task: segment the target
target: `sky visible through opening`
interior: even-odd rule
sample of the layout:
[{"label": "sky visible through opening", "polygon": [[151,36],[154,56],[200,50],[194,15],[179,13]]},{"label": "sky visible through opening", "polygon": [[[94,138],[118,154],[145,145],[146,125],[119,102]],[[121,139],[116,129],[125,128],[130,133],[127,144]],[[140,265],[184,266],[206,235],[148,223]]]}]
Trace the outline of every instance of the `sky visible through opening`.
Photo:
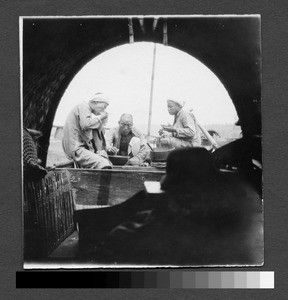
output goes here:
[{"label": "sky visible through opening", "polygon": [[[88,99],[96,92],[101,91],[110,96],[110,104],[107,109],[109,116],[107,127],[117,126],[119,118],[122,113],[131,113],[134,118],[134,123],[136,127],[146,134],[148,129],[148,122],[154,43],[140,42],[141,43],[126,44],[107,51],[96,57],[85,65],[72,80],[65,92],[58,107],[53,125],[60,126],[64,125],[67,115],[74,106]],[[184,109],[192,109],[197,119],[202,125],[217,124],[234,124],[238,117],[234,106],[224,86],[212,71],[198,60],[184,52],[169,46],[156,44],[156,53],[152,110],[151,129],[151,135],[157,135],[161,124],[173,124],[173,117],[167,112],[167,98],[176,98],[185,101]]]}]

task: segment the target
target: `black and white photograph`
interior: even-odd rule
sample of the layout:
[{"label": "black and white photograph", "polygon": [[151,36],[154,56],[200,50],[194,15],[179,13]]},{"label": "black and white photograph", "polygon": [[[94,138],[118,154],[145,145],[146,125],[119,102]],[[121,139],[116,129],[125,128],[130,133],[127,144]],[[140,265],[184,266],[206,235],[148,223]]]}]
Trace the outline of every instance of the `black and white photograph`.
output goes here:
[{"label": "black and white photograph", "polygon": [[22,158],[23,265],[25,269],[94,268],[163,268],[250,267],[264,266],[264,201],[262,190],[262,147],[261,86],[262,74],[261,15],[224,14],[220,15],[159,15],[19,16],[20,89],[21,98]]}]

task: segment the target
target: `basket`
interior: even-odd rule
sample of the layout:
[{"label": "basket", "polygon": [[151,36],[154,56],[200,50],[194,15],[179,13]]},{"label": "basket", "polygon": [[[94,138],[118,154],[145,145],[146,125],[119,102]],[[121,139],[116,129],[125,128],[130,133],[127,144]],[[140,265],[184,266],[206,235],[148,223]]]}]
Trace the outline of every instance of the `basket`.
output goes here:
[{"label": "basket", "polygon": [[73,233],[74,229],[73,213],[74,209],[73,204],[73,198],[72,189],[67,172],[60,172],[54,171],[48,173],[40,182],[24,181],[24,258],[26,259],[45,258],[55,250],[67,237]]}]

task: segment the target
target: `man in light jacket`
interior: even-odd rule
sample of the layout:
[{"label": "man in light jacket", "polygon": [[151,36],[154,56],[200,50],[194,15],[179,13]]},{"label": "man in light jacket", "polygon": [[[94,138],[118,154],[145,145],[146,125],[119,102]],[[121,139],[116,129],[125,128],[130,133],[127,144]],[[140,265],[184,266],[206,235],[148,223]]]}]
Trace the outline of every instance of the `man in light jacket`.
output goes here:
[{"label": "man in light jacket", "polygon": [[[188,147],[197,147],[201,146],[201,138],[200,129],[194,116],[190,111],[183,110],[184,102],[173,99],[167,99],[167,106],[169,114],[174,116],[174,121],[173,125],[161,125],[163,129],[159,132],[161,136],[160,140],[161,146],[168,146],[177,148]],[[164,131],[168,132],[165,135]]]},{"label": "man in light jacket", "polygon": [[72,109],[67,118],[63,130],[62,146],[65,153],[69,159],[73,159],[78,166],[82,168],[105,169],[111,169],[111,163],[108,158],[106,151],[106,146],[102,124],[106,122],[108,114],[105,110],[109,103],[108,98],[102,93],[96,93],[90,98],[88,102],[84,102],[77,105]]},{"label": "man in light jacket", "polygon": [[149,151],[144,138],[143,134],[133,126],[133,118],[131,114],[123,113],[120,118],[118,127],[112,128],[106,132],[106,141],[107,151],[110,155],[131,156],[127,164],[134,165],[139,165],[144,162],[148,155]]}]

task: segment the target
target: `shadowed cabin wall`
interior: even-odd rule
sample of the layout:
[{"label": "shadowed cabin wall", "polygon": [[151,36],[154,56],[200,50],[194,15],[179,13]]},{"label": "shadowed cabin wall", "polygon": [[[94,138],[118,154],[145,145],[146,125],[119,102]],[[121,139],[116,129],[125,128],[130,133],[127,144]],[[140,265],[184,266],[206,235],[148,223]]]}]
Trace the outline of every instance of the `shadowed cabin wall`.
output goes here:
[{"label": "shadowed cabin wall", "polygon": [[[73,78],[85,64],[98,55],[114,47],[129,43],[129,18],[99,18],[71,19],[23,19],[23,118],[24,126],[42,131],[43,135],[39,142],[39,156],[45,166],[49,144],[49,140],[55,114],[59,103],[66,89]],[[227,90],[236,108],[241,124],[243,136],[248,136],[261,133],[260,105],[261,101],[261,81],[260,72],[261,68],[260,51],[260,19],[253,17],[239,18],[224,17],[220,18],[167,18],[168,38],[168,45],[179,49],[191,55],[206,65],[221,81]],[[144,18],[144,32],[141,28],[137,18],[133,18],[134,42],[146,41],[163,43],[163,18],[159,19],[156,29],[152,30],[153,18]]]}]

